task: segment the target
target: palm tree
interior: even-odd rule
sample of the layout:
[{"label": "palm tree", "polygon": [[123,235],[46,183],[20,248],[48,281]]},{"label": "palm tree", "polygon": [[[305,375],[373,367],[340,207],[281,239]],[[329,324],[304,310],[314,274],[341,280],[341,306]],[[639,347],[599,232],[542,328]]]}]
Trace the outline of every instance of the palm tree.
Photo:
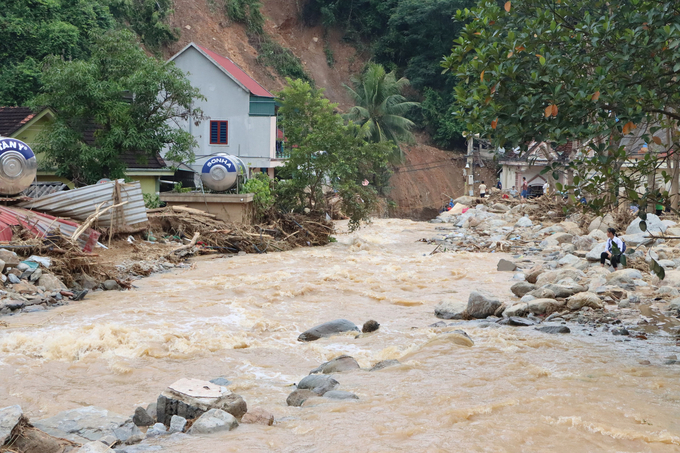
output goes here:
[{"label": "palm tree", "polygon": [[420,103],[407,101],[401,93],[403,89],[409,85],[408,79],[404,78],[397,80],[394,71],[387,73],[382,65],[369,63],[365,71],[360,75],[351,77],[353,88],[345,86],[356,105],[343,117],[361,126],[361,131],[366,139],[374,142],[391,141],[396,145],[397,156],[400,161],[403,156],[399,143],[414,141],[410,130],[415,124],[403,116],[413,107],[418,107]]}]

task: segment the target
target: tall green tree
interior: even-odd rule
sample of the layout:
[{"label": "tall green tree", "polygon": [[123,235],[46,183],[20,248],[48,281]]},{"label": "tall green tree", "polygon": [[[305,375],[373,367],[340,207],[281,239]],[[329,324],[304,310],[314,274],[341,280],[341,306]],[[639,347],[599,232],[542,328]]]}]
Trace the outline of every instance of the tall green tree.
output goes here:
[{"label": "tall green tree", "polygon": [[40,95],[33,102],[34,106],[50,106],[58,113],[53,125],[39,138],[38,152],[43,152],[49,163],[55,167],[59,175],[71,179],[78,185],[93,183],[104,177],[115,178],[124,176],[125,167],[120,157],[125,154],[134,154],[141,164],[165,149],[170,160],[191,161],[193,156],[192,148],[195,144],[192,135],[172,124],[181,120],[193,120],[202,117],[201,112],[192,108],[192,100],[202,97],[197,89],[192,87],[182,72],[173,65],[147,55],[129,31],[116,31],[96,37],[90,60],[67,61],[56,56],[48,59],[42,76],[43,84]]},{"label": "tall green tree", "polygon": [[344,117],[361,126],[361,135],[375,143],[389,141],[396,145],[397,157],[402,158],[400,143],[413,141],[413,137],[410,131],[415,124],[405,116],[411,109],[420,105],[418,102],[407,101],[401,93],[409,84],[408,79],[404,78],[397,79],[394,71],[386,72],[383,66],[375,63],[369,63],[365,71],[361,74],[351,78],[353,88],[345,86],[356,105]]},{"label": "tall green tree", "polygon": [[103,33],[113,27],[115,22],[106,5],[94,0],[67,0],[55,1],[33,0],[4,0],[0,13],[0,100],[0,105],[23,105],[37,93],[41,83],[41,60],[48,55],[58,55],[68,60],[88,58],[92,36]]},{"label": "tall green tree", "polygon": [[173,11],[174,0],[108,0],[110,9],[115,18],[132,29],[139,37],[142,43],[151,49],[156,51],[163,45],[177,40],[179,36],[179,30],[173,29],[166,23],[167,18]]},{"label": "tall green tree", "polygon": [[289,210],[307,210],[322,213],[328,210],[326,195],[330,189],[340,195],[343,212],[350,217],[350,228],[356,228],[360,222],[368,219],[376,205],[377,193],[373,186],[364,182],[372,180],[383,171],[393,147],[390,142],[374,143],[365,140],[360,127],[352,123],[346,124],[341,116],[334,111],[338,107],[323,96],[323,90],[314,88],[307,81],[287,79],[289,86],[277,94],[280,105],[279,114],[290,152],[290,156],[281,172],[284,181],[280,182],[277,189],[279,206]]}]

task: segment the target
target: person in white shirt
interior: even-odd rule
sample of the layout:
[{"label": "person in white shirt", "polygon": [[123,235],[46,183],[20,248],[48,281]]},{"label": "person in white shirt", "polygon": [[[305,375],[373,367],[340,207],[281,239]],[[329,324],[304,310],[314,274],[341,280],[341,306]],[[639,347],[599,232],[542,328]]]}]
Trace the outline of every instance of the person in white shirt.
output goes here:
[{"label": "person in white shirt", "polygon": [[[601,255],[600,261],[603,268],[606,260],[609,259],[611,264],[615,271],[616,270],[620,261],[621,255],[624,251],[624,245],[622,240],[618,237],[614,228],[608,228],[607,233],[608,239],[606,245],[606,249]],[[616,253],[613,249],[613,244],[616,244],[618,250]]]},{"label": "person in white shirt", "polygon": [[480,197],[483,198],[485,197],[486,190],[487,188],[483,180],[482,182],[479,186]]},{"label": "person in white shirt", "polygon": [[549,191],[549,185],[547,181],[546,181],[543,186],[543,195],[547,195]]}]

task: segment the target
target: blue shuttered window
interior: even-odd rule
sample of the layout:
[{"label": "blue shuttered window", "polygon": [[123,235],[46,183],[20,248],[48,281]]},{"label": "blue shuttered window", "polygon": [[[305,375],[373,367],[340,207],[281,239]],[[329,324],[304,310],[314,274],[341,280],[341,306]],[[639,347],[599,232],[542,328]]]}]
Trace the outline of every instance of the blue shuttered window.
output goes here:
[{"label": "blue shuttered window", "polygon": [[228,121],[210,121],[210,144],[219,144],[224,145],[228,144]]}]

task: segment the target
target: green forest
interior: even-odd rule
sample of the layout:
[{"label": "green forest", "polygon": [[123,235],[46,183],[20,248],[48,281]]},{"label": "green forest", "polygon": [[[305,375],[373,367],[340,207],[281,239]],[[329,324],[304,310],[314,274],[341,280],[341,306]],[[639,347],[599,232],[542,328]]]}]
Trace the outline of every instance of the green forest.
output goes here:
[{"label": "green forest", "polygon": [[[452,114],[456,109],[453,93],[456,78],[442,73],[441,60],[450,50],[463,25],[453,20],[457,10],[475,5],[473,0],[354,0],[350,2],[337,0],[308,0],[301,11],[301,21],[307,25],[342,29],[345,40],[373,56],[373,61],[410,80],[409,100],[421,102],[423,107],[410,110],[410,118],[419,129],[427,131],[438,146],[447,149],[461,146],[463,126]],[[166,18],[172,11],[174,0],[4,0],[0,18],[0,106],[27,105],[40,90],[43,65],[46,57],[54,55],[67,61],[88,60],[92,54],[96,37],[107,31],[125,28],[133,31],[148,51],[158,53],[163,46],[178,39],[180,31],[168,27]],[[235,22],[244,23],[257,44],[261,63],[275,68],[281,75],[310,81],[297,58],[287,49],[281,47],[263,33],[264,19],[259,9],[261,5],[255,0],[224,0],[222,12]]]}]

